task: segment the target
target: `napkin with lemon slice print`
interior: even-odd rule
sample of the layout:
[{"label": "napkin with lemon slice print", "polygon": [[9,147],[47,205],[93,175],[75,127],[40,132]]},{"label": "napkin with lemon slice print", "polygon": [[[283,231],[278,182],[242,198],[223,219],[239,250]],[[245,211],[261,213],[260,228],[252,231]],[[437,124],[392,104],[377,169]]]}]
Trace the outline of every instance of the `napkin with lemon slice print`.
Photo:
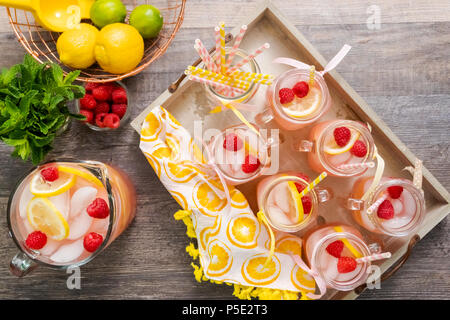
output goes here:
[{"label": "napkin with lemon slice print", "polygon": [[[269,263],[264,265],[269,252],[270,236],[266,227],[253,213],[244,195],[236,188],[229,186],[231,204],[228,204],[223,192],[223,188],[215,172],[206,164],[201,151],[185,128],[162,106],[153,109],[146,117],[141,130],[140,148],[166,188],[185,211],[184,218],[190,217],[189,223],[196,235],[201,268],[196,267],[196,272],[204,272],[198,279],[205,278],[217,282],[224,282],[235,285],[235,289],[247,292],[257,291],[260,298],[297,298],[295,292],[304,297],[304,293],[315,291],[315,281],[294,263],[290,255],[291,253],[301,255],[302,243],[301,239],[293,235],[277,232],[275,253]],[[239,296],[240,298],[250,298],[250,294]],[[186,251],[196,250],[189,246]]]}]

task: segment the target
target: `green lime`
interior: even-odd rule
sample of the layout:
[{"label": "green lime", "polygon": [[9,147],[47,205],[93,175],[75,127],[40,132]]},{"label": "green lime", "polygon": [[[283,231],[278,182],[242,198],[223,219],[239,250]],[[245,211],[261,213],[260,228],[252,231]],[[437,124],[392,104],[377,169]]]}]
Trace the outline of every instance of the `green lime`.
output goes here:
[{"label": "green lime", "polygon": [[152,38],[157,37],[163,25],[163,18],[159,10],[155,7],[151,5],[140,5],[134,9],[130,16],[130,24],[137,29],[144,39]]},{"label": "green lime", "polygon": [[107,25],[115,23],[120,23],[124,22],[127,14],[127,10],[125,6],[121,0],[97,0],[92,6],[90,12],[90,17],[93,22],[97,27],[102,28]]}]

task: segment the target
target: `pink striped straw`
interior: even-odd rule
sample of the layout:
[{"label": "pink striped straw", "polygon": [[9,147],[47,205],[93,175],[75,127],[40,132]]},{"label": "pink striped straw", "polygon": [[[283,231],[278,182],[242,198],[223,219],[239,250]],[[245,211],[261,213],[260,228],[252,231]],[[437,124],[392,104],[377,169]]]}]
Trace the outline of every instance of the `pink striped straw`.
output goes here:
[{"label": "pink striped straw", "polygon": [[367,214],[371,214],[380,206],[382,202],[386,200],[388,196],[386,195],[388,194],[385,194],[381,197],[370,206],[367,210]]},{"label": "pink striped straw", "polygon": [[216,65],[219,70],[221,70],[221,53],[220,55],[221,49],[221,42],[220,27],[218,27],[216,26],[214,30],[215,30],[215,49],[216,47],[215,54],[215,58],[214,58]]},{"label": "pink striped straw", "polygon": [[228,58],[226,64],[226,68],[229,68],[230,64],[231,65],[233,58],[237,52],[237,51],[239,48],[241,41],[242,41],[246,31],[247,31],[247,25],[243,25],[240,30],[238,35],[237,35],[233,46],[228,56]]},{"label": "pink striped straw", "polygon": [[205,65],[207,69],[217,73],[217,67],[211,57],[208,51],[203,44],[200,39],[196,39],[194,48],[196,49],[198,53]]},{"label": "pink striped straw", "polygon": [[242,67],[244,65],[248,63],[248,62],[256,57],[262,53],[267,49],[270,48],[270,44],[268,43],[266,43],[259,48],[252,54],[251,54],[246,57],[240,62],[228,70],[229,75],[230,74],[235,71]]},{"label": "pink striped straw", "polygon": [[369,255],[371,256],[367,256],[356,259],[356,262],[359,263],[365,263],[380,260],[387,259],[391,257],[391,253],[389,252],[384,252],[384,253]]},{"label": "pink striped straw", "polygon": [[350,169],[369,168],[373,168],[375,167],[375,163],[371,161],[370,162],[358,163],[343,164],[338,166],[338,169],[344,170],[346,169]]}]

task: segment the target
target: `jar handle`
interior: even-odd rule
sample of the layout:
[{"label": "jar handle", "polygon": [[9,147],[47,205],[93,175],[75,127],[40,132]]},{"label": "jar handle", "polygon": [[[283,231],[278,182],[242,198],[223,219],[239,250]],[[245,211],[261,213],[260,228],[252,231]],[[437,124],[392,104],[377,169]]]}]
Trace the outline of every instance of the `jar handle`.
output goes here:
[{"label": "jar handle", "polygon": [[22,252],[18,252],[12,259],[10,263],[10,272],[14,275],[18,277],[22,277],[26,275],[35,269],[38,265],[32,260],[24,253]]},{"label": "jar handle", "polygon": [[255,116],[255,121],[258,126],[263,127],[273,120],[274,118],[274,117],[273,113],[269,107],[268,106],[265,110]]},{"label": "jar handle", "polygon": [[317,194],[318,202],[323,203],[329,201],[332,197],[332,193],[331,189],[327,188],[317,188],[317,187],[314,189],[316,194]]},{"label": "jar handle", "polygon": [[304,152],[308,153],[312,151],[313,150],[314,142],[307,140],[301,140],[301,141],[294,143],[294,150],[298,152]]},{"label": "jar handle", "polygon": [[[408,259],[414,246],[420,241],[420,236],[416,233],[410,240],[406,251],[402,257],[388,270],[380,277],[380,281],[384,281],[388,279],[396,273],[405,263]],[[360,294],[366,289],[367,285],[368,284],[363,284],[354,289],[354,292],[359,295]]]},{"label": "jar handle", "polygon": [[[183,74],[174,82],[168,87],[168,91],[173,94],[178,88],[182,81],[186,78],[186,73],[185,75],[183,71]],[[225,43],[227,43],[233,40],[234,36],[230,33],[227,33],[225,37]],[[192,64],[192,66],[198,66],[202,61],[201,57]],[[214,47],[208,51],[210,55],[211,54],[215,51],[216,48]]]},{"label": "jar handle", "polygon": [[351,211],[362,210],[364,209],[364,201],[359,199],[349,198],[345,201],[344,206],[344,207]]}]

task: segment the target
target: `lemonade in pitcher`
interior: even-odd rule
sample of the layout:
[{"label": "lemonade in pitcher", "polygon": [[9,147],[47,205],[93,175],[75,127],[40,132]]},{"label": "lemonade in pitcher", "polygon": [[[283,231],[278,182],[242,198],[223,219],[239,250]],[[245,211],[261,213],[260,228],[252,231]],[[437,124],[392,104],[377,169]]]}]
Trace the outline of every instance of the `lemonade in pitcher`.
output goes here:
[{"label": "lemonade in pitcher", "polygon": [[20,182],[10,198],[8,210],[8,221],[12,236],[21,251],[11,262],[11,270],[15,275],[22,276],[29,271],[24,265],[31,265],[37,262],[50,267],[65,268],[75,265],[81,265],[89,261],[124,231],[134,217],[136,208],[136,201],[135,192],[130,180],[122,171],[99,162],[62,161],[49,163],[35,169]]}]

